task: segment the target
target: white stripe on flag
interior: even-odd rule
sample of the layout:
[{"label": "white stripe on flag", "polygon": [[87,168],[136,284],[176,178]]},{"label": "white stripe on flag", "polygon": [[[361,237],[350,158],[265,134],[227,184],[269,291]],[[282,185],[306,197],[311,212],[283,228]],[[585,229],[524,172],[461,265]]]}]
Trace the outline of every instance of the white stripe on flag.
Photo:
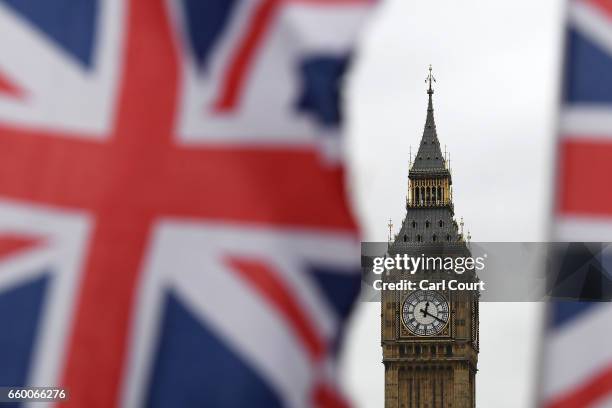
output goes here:
[{"label": "white stripe on flag", "polygon": [[553,236],[559,241],[566,242],[612,242],[612,217],[597,217],[566,215],[557,215],[554,227]]},{"label": "white stripe on flag", "polygon": [[597,373],[609,367],[612,363],[612,348],[609,343],[612,336],[612,326],[610,322],[612,318],[612,303],[601,303],[564,325],[560,329],[551,331],[546,337],[545,360],[543,371],[544,375],[543,394],[545,400],[556,399],[571,391]]},{"label": "white stripe on flag", "polygon": [[581,139],[606,140],[612,142],[612,105],[608,107],[604,107],[600,105],[581,104],[563,108],[560,118],[560,138],[567,139]]}]

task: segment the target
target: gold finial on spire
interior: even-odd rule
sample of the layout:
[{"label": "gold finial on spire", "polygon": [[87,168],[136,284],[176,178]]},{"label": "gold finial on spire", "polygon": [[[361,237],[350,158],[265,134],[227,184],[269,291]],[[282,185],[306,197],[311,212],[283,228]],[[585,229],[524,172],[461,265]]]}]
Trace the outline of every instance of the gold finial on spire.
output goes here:
[{"label": "gold finial on spire", "polygon": [[465,225],[463,217],[461,217],[460,226],[461,227],[460,232],[460,234],[463,238],[464,234],[464,225]]},{"label": "gold finial on spire", "polygon": [[389,229],[389,236],[388,241],[391,242],[392,240],[392,231],[393,225],[391,217],[389,220],[389,224],[387,225]]},{"label": "gold finial on spire", "polygon": [[429,68],[429,73],[426,79],[425,80],[426,84],[428,81],[429,86],[428,93],[431,94],[433,93],[432,82],[436,82],[436,80],[432,73],[432,66],[430,63]]}]

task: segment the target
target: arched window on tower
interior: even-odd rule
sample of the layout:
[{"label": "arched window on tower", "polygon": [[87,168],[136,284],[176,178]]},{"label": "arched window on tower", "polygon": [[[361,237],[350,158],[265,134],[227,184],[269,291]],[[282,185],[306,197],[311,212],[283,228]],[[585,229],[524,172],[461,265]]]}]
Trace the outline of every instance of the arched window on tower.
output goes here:
[{"label": "arched window on tower", "polygon": [[416,221],[413,220],[412,225],[413,228],[416,228],[417,224]]},{"label": "arched window on tower", "polygon": [[439,220],[439,227],[443,227],[444,225],[443,221],[441,220]]},{"label": "arched window on tower", "polygon": [[417,187],[413,190],[415,190],[415,198],[414,202],[418,204],[420,199],[419,193],[420,189]]},{"label": "arched window on tower", "polygon": [[421,242],[422,240],[422,238],[420,234],[419,234],[415,237],[417,238],[417,242]]},{"label": "arched window on tower", "polygon": [[404,242],[407,242],[407,236],[408,235],[404,234],[403,239]]},{"label": "arched window on tower", "polygon": [[430,222],[428,221],[426,221],[425,226],[427,228],[431,227],[430,226]]},{"label": "arched window on tower", "polygon": [[432,238],[433,242],[436,242],[437,240],[437,238],[436,234],[433,234]]},{"label": "arched window on tower", "polygon": [[442,189],[439,185],[437,188],[437,198],[440,203],[444,202],[443,201],[442,194]]}]

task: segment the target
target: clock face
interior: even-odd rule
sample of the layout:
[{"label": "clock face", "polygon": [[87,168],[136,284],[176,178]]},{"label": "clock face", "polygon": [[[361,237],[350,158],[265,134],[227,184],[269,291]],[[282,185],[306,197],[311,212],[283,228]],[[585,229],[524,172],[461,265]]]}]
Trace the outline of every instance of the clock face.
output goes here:
[{"label": "clock face", "polygon": [[449,305],[446,299],[441,293],[433,291],[422,291],[418,290],[411,293],[405,300],[402,309],[402,320],[407,329],[412,333],[419,336],[431,336],[439,334],[446,326],[449,320]]}]

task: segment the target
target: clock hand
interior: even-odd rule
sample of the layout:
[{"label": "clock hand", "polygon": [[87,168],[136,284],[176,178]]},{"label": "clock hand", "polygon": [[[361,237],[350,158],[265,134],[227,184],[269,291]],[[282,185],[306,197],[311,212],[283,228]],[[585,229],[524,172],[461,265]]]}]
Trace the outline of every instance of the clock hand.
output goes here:
[{"label": "clock hand", "polygon": [[429,306],[429,302],[426,302],[426,304],[424,308],[425,309],[420,309],[419,312],[421,312],[423,315],[423,317],[427,317],[426,316],[428,312],[427,310]]},{"label": "clock hand", "polygon": [[437,320],[443,323],[446,323],[446,321],[442,319],[438,318],[440,317],[435,316],[427,311],[424,311],[424,315],[425,314],[432,317]]},{"label": "clock hand", "polygon": [[427,313],[428,315],[429,302],[426,302],[426,304],[424,308],[425,309],[421,309],[420,312],[423,313],[423,317],[426,317]]}]

